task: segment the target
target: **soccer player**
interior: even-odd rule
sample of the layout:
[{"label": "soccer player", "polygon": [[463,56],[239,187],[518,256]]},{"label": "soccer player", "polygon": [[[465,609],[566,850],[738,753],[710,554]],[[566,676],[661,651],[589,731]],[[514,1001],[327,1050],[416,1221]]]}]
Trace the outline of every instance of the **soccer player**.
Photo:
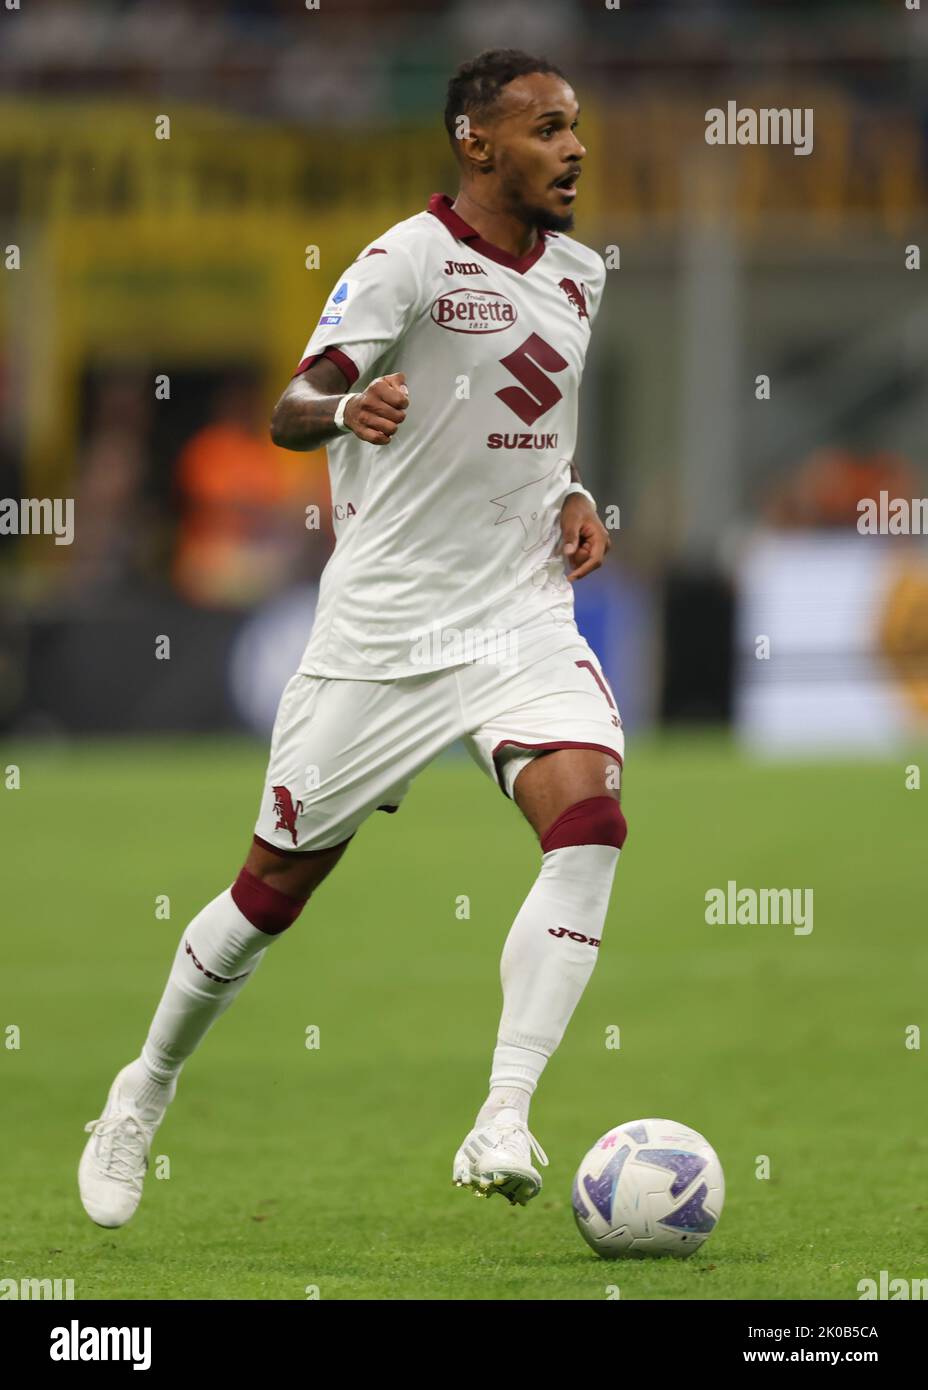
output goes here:
[{"label": "soccer player", "polygon": [[141,1054],[118,1073],[84,1150],[79,1174],[83,1207],[98,1225],[120,1227],[139,1205],[150,1145],[185,1062],[338,861],[370,812],[397,810],[413,777],[458,737],[498,788],[517,805],[540,839],[541,869],[508,934],[501,960],[503,1006],[486,1099],[452,1163],[455,1184],[524,1204],[539,1192],[547,1159],[527,1126],[529,1101],[593,971],[626,827],[618,798],[624,736],[616,704],[593,651],[575,627],[572,583],[599,567],[610,541],[573,462],[581,374],[606,275],[601,256],[567,236],[585,152],[576,132],[578,107],[573,90],[554,65],[514,50],[496,50],[464,64],[450,82],[444,120],[461,170],[456,199],[442,194],[369,244],[336,282],[298,368],[272,413],[273,442],[294,451],[328,447],[336,537],[305,656],[281,696],[253,844],[235,882],[199,913],[185,930]]}]

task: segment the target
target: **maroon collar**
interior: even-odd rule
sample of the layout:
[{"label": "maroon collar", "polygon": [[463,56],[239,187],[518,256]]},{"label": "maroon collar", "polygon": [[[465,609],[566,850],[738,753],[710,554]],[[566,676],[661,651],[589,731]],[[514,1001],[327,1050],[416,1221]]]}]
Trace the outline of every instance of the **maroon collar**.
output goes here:
[{"label": "maroon collar", "polygon": [[475,251],[507,267],[524,274],[539,258],[544,253],[547,233],[543,228],[538,227],[538,239],[533,249],[521,257],[517,257],[486,240],[471,226],[453,210],[451,197],[442,193],[434,193],[429,200],[427,210],[438,218],[457,239],[468,242]]}]

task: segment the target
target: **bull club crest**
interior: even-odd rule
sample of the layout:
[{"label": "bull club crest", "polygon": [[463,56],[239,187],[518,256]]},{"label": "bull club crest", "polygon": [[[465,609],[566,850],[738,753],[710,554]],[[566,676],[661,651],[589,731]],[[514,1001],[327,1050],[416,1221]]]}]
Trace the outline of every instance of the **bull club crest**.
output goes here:
[{"label": "bull club crest", "polygon": [[303,803],[299,799],[295,804],[289,790],[284,786],[274,786],[272,790],[274,794],[274,808],[277,818],[275,830],[285,830],[290,833],[293,844],[297,845],[296,822],[297,816],[303,812]]},{"label": "bull club crest", "polygon": [[572,305],[577,309],[578,319],[589,318],[586,304],[584,288],[571,279],[564,276],[559,283],[559,287],[564,291]]},{"label": "bull club crest", "polygon": [[586,310],[586,296],[582,285],[578,285],[576,279],[568,279],[566,274],[563,280],[558,281],[557,288],[564,291],[577,313],[577,318],[590,318]]}]

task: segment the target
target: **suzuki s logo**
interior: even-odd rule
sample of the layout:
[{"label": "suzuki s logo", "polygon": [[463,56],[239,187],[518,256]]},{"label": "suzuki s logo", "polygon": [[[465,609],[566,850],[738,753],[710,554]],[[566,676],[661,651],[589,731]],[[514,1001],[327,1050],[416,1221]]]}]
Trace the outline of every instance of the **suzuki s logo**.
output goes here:
[{"label": "suzuki s logo", "polygon": [[491,333],[503,331],[517,321],[516,307],[501,293],[471,288],[458,288],[444,293],[432,304],[431,317],[436,324],[451,331],[467,333]]}]

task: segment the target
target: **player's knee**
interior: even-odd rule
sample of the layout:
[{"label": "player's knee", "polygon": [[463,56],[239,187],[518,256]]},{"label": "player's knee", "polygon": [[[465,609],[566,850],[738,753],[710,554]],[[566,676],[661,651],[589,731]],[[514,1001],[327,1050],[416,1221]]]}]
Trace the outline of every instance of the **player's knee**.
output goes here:
[{"label": "player's knee", "polygon": [[589,844],[610,845],[620,850],[624,845],[627,833],[627,824],[618,799],[607,795],[599,795],[576,802],[561,813],[541,837],[540,843],[544,854],[556,849]]},{"label": "player's knee", "polygon": [[294,897],[269,883],[243,867],[231,888],[232,898],[241,913],[254,927],[270,936],[278,935],[292,925],[304,907],[309,895]]}]

